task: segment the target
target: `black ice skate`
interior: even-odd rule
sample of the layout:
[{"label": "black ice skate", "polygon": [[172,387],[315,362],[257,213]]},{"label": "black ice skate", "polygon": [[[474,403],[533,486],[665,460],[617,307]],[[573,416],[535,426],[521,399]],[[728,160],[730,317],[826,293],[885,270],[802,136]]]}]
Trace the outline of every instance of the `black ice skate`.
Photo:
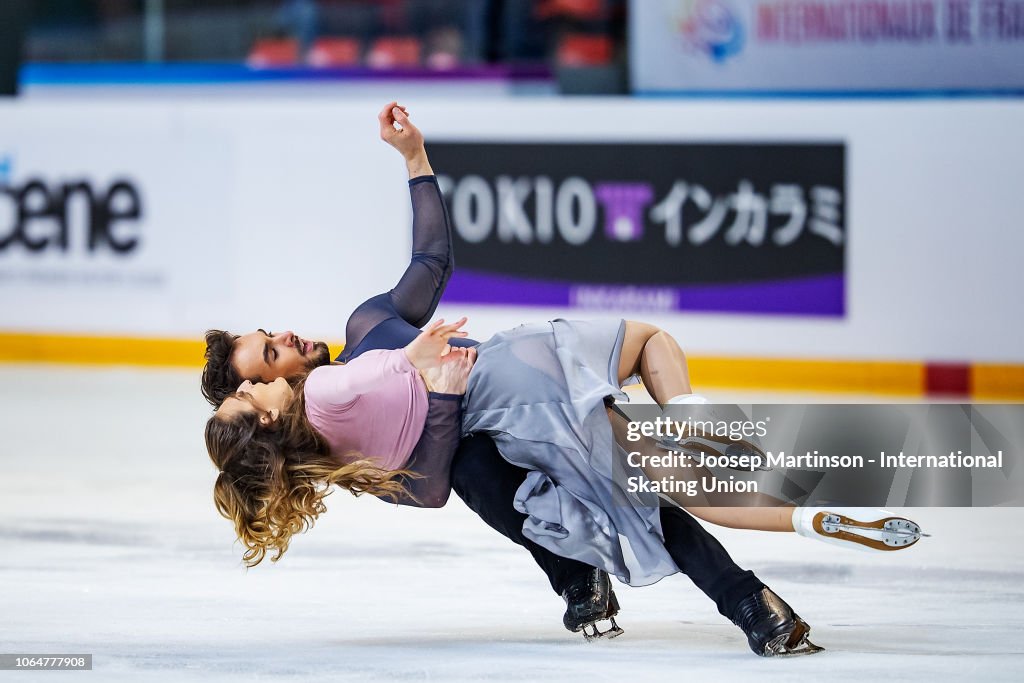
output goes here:
[{"label": "black ice skate", "polygon": [[[587,641],[603,638],[614,638],[624,632],[616,623],[614,617],[620,609],[607,573],[598,569],[594,569],[569,585],[561,595],[568,605],[563,618],[564,627],[573,632],[582,632]],[[604,631],[598,630],[597,621],[610,620],[610,628]]]},{"label": "black ice skate", "polygon": [[824,649],[808,641],[810,626],[792,611],[790,606],[771,590],[766,587],[742,600],[737,607],[732,621],[742,629],[748,638],[748,644],[754,653],[764,657],[814,654]]}]

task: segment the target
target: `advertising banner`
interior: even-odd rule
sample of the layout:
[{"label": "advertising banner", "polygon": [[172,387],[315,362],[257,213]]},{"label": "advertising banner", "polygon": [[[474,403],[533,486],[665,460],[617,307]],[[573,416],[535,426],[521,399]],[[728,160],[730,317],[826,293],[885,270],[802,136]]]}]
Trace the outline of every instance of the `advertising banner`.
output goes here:
[{"label": "advertising banner", "polygon": [[630,48],[633,89],[638,92],[835,93],[859,92],[870,93],[936,91],[1023,91],[1024,82],[1024,0],[632,0],[630,7]]},{"label": "advertising banner", "polygon": [[843,317],[845,310],[845,147],[841,144],[516,144],[433,143],[429,150],[436,167],[446,170],[440,181],[452,214],[457,268],[446,293],[446,301],[616,310],[733,312]]},{"label": "advertising banner", "polygon": [[88,131],[72,127],[27,131],[0,141],[0,296],[7,303],[0,312],[0,325],[25,329],[44,329],[56,324],[80,330],[158,328],[207,297],[212,285],[224,278],[227,245],[225,176],[229,158],[223,141],[195,130],[187,139],[177,139],[173,132],[148,123],[133,130],[130,126]]},{"label": "advertising banner", "polygon": [[[913,395],[927,382],[920,363],[987,363],[992,368],[938,372],[959,387],[1002,387],[983,395],[1014,395],[1019,382],[1003,366],[1022,362],[1021,319],[990,303],[1020,289],[1024,231],[1006,228],[1019,224],[1018,180],[1024,176],[1024,100],[964,98],[956,101],[704,101],[646,98],[566,101],[529,98],[483,102],[454,115],[443,98],[416,106],[414,121],[425,132],[432,168],[444,179],[454,232],[455,273],[437,314],[444,317],[470,315],[476,339],[529,320],[613,315],[648,320],[679,337],[688,351],[725,358],[912,360],[910,365],[851,373],[817,365],[807,374],[823,392],[835,384],[894,387]],[[366,298],[392,288],[408,263],[412,214],[402,159],[378,138],[378,101],[178,101],[137,97],[114,100],[0,101],[0,337],[10,359],[27,358],[40,343],[21,334],[199,340],[207,328],[287,330],[339,342],[347,315]],[[765,366],[730,362],[702,368],[730,385],[745,384]],[[781,383],[794,372],[772,374]]]}]

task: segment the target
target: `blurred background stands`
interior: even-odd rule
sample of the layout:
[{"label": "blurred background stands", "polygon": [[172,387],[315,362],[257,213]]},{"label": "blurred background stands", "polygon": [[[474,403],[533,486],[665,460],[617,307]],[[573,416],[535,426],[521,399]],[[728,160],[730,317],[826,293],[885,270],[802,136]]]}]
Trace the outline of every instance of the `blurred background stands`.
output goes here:
[{"label": "blurred background stands", "polygon": [[547,67],[557,77],[563,93],[626,93],[626,0],[254,0],[40,0],[32,3],[23,59],[30,63],[245,63],[254,68],[287,68],[452,71],[470,71],[498,67],[510,69]]}]

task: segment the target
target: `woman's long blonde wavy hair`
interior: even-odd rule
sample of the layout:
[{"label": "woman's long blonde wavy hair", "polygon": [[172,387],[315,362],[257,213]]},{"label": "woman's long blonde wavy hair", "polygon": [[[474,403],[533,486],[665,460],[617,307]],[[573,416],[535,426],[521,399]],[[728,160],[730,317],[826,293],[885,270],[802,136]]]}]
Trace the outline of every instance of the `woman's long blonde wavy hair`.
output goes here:
[{"label": "woman's long blonde wavy hair", "polygon": [[238,537],[245,547],[243,561],[249,567],[257,565],[272,551],[271,561],[277,562],[288,548],[292,536],[312,527],[317,517],[327,510],[324,501],[334,483],[357,496],[363,493],[395,499],[406,492],[400,480],[410,472],[383,470],[364,459],[341,466],[331,457],[328,445],[305,418],[304,378],[295,387],[295,398],[270,428],[260,425],[260,411],[239,412],[228,418],[212,416],[205,427],[205,441],[210,458],[220,471],[214,487],[214,500],[218,512],[233,523]]}]

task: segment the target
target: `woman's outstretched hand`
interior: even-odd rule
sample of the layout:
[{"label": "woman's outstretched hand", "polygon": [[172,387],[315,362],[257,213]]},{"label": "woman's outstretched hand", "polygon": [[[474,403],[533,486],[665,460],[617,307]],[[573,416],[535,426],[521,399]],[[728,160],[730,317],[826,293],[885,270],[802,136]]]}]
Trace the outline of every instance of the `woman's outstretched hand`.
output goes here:
[{"label": "woman's outstretched hand", "polygon": [[469,375],[476,360],[477,352],[475,348],[455,347],[443,357],[439,366],[419,371],[428,389],[433,392],[448,394],[463,395],[467,389]]},{"label": "woman's outstretched hand", "polygon": [[436,367],[441,363],[442,357],[452,350],[447,341],[454,337],[459,338],[468,337],[468,333],[459,329],[466,323],[468,318],[464,317],[454,323],[446,324],[442,318],[429,325],[408,345],[404,349],[405,354],[413,366],[420,370]]}]

